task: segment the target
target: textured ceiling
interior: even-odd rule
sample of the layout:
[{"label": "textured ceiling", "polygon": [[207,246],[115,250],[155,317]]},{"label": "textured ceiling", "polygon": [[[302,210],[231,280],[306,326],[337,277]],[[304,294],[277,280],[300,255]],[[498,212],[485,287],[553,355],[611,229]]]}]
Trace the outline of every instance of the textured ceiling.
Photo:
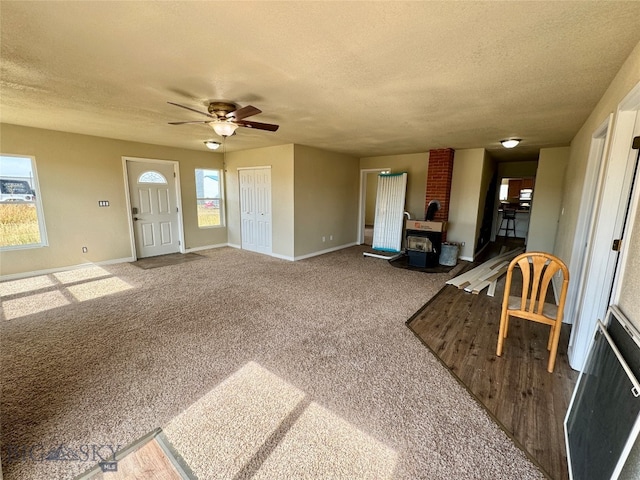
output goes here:
[{"label": "textured ceiling", "polygon": [[[640,38],[640,2],[495,2],[92,2],[14,2],[0,1],[1,43],[0,121],[7,123],[193,149],[204,149],[203,140],[219,139],[207,125],[168,126],[169,121],[207,119],[166,103],[170,101],[204,110],[212,99],[259,107],[263,113],[249,119],[281,125],[275,133],[240,128],[227,142],[228,151],[293,143],[361,156],[422,152],[434,148],[486,148],[502,159],[531,157],[542,147],[568,145]],[[509,152],[499,147],[498,140],[512,136],[523,138],[521,146]]]}]

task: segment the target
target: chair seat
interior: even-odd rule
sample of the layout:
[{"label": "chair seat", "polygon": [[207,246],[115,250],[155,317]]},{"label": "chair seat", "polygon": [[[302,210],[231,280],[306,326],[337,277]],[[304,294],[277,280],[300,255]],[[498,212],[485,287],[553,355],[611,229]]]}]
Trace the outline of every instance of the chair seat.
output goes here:
[{"label": "chair seat", "polygon": [[[558,307],[557,305],[545,302],[543,308],[542,315],[553,320],[557,319]],[[511,311],[520,311],[521,301],[521,296],[513,296],[509,295],[508,310]]]}]

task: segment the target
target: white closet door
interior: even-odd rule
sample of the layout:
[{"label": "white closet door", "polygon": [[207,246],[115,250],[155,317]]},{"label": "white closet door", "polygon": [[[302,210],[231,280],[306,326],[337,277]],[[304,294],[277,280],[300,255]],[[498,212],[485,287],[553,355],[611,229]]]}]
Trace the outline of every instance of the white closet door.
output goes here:
[{"label": "white closet door", "polygon": [[266,254],[272,254],[271,174],[270,168],[258,168],[256,169],[243,169],[239,171],[241,222],[241,245],[243,249]]}]

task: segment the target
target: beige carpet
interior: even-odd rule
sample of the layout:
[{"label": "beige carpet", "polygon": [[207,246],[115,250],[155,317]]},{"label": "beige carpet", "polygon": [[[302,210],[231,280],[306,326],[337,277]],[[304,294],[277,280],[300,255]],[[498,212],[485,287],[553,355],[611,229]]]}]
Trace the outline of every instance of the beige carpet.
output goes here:
[{"label": "beige carpet", "polygon": [[[383,260],[362,256],[363,248],[355,247],[299,262],[289,262],[229,248],[200,252],[204,260],[144,271],[127,263],[50,275],[0,284],[3,302],[0,361],[2,374],[1,423],[3,472],[6,480],[69,478],[91,467],[92,454],[127,444],[161,426],[200,478],[346,478],[443,479],[536,479],[544,477],[465,390],[405,326],[405,321],[442,287],[449,274],[427,274],[395,268]],[[81,454],[47,462],[38,454],[59,447]]]}]

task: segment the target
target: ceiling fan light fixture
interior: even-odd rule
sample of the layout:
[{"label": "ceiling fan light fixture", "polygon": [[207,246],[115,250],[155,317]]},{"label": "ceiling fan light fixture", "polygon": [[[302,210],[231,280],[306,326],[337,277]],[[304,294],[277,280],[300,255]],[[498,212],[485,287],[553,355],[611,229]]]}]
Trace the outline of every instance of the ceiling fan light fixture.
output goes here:
[{"label": "ceiling fan light fixture", "polygon": [[216,150],[220,147],[221,143],[209,140],[207,141],[204,142],[204,143],[206,147],[212,150]]},{"label": "ceiling fan light fixture", "polygon": [[500,142],[504,148],[508,148],[508,149],[516,147],[521,141],[521,139],[504,139],[506,140],[501,140]]},{"label": "ceiling fan light fixture", "polygon": [[224,137],[227,137],[232,135],[238,127],[238,125],[230,122],[223,121],[214,122],[210,123],[210,124],[217,135]]}]

